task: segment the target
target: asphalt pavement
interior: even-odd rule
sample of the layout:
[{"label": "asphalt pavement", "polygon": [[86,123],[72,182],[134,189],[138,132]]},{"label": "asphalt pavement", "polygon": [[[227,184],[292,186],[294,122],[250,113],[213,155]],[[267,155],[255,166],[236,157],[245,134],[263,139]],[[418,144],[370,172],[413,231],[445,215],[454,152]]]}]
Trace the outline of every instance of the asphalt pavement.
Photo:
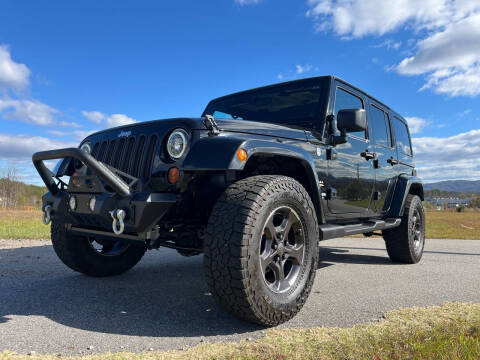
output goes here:
[{"label": "asphalt pavement", "polygon": [[[263,328],[238,320],[218,308],[206,288],[203,276],[202,257],[185,258],[168,249],[150,251],[134,269],[124,275],[102,279],[90,278],[69,270],[56,257],[50,244],[45,241],[0,240],[0,350],[71,355],[105,352],[181,349],[202,342],[232,341],[263,336]],[[321,260],[312,292],[302,311],[292,320],[280,327],[348,326],[379,319],[385,311],[401,307],[434,305],[449,301],[480,302],[480,240],[427,240],[424,257],[418,265],[394,264],[388,259],[382,238],[350,238],[330,240],[321,243]]]}]

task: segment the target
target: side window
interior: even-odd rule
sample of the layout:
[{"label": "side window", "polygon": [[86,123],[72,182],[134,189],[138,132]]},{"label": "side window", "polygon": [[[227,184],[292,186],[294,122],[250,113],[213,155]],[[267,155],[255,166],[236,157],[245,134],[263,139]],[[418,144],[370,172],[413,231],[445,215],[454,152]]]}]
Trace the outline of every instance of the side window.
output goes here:
[{"label": "side window", "polygon": [[394,116],[393,129],[394,127],[395,138],[397,150],[407,155],[412,155],[411,143],[408,130],[407,125],[398,118]]},{"label": "side window", "polygon": [[[362,109],[364,108],[362,99],[361,98],[341,89],[342,88],[336,88],[335,105],[335,117],[337,118],[339,110],[346,109],[358,109],[358,108]],[[366,131],[361,131],[359,132],[353,132],[349,134],[366,140]]]},{"label": "side window", "polygon": [[370,105],[370,116],[369,121],[373,128],[375,143],[387,147],[392,147],[391,138],[390,126],[388,116],[384,111],[374,105]]}]

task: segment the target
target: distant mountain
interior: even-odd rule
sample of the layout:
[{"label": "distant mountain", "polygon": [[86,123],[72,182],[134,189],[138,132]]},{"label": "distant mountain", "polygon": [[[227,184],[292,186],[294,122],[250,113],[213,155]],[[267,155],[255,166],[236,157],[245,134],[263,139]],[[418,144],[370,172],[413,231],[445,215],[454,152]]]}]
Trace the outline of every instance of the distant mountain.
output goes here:
[{"label": "distant mountain", "polygon": [[431,183],[424,184],[424,189],[428,191],[429,190],[437,190],[450,192],[465,193],[480,193],[480,180],[475,181],[463,180],[451,180],[447,181],[443,181]]}]

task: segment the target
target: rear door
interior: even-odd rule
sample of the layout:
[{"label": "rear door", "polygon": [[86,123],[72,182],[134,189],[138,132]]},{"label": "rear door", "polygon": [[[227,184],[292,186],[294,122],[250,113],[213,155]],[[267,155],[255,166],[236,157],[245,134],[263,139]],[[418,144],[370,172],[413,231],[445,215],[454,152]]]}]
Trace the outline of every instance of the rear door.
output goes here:
[{"label": "rear door", "polygon": [[397,151],[394,145],[393,140],[390,117],[388,113],[383,106],[371,100],[368,108],[370,128],[373,133],[370,140],[373,141],[376,155],[376,159],[374,160],[374,164],[376,175],[375,187],[373,197],[373,208],[377,215],[381,215],[385,213],[389,210],[397,176]]},{"label": "rear door", "polygon": [[[334,150],[336,154],[332,159],[328,160],[328,184],[329,194],[327,198],[328,206],[330,212],[342,218],[356,218],[370,215],[369,210],[375,178],[374,169],[372,165],[372,160],[368,160],[360,155],[366,151],[373,151],[368,136],[368,131],[360,131],[362,132],[349,133],[347,143],[342,144],[335,146]],[[364,95],[349,87],[342,83],[336,83],[335,93],[334,114],[336,119],[339,110],[361,108],[365,109],[366,99]]]}]

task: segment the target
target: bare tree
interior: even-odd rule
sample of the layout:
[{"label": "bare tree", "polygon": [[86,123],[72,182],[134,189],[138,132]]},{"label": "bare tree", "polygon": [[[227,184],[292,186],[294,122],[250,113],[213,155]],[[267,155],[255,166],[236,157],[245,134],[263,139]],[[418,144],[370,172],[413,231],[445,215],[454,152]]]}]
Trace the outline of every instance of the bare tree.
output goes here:
[{"label": "bare tree", "polygon": [[0,205],[4,208],[17,207],[20,194],[20,184],[19,180],[18,171],[16,167],[9,163],[4,168],[0,170]]}]

